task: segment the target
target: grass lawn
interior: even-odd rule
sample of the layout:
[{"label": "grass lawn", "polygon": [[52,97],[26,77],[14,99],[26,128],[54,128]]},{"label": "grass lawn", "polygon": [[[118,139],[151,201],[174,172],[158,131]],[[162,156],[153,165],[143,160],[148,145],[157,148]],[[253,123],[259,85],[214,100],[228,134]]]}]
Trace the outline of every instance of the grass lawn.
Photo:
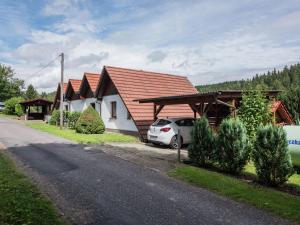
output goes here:
[{"label": "grass lawn", "polygon": [[106,132],[103,134],[81,134],[77,133],[73,130],[65,128],[61,131],[59,127],[43,123],[44,122],[26,122],[26,125],[32,128],[36,129],[56,135],[73,141],[84,144],[100,144],[110,142],[135,142],[139,140],[137,138],[132,136],[115,133]]},{"label": "grass lawn", "polygon": [[14,165],[10,159],[1,153],[0,154],[0,224],[3,225],[32,224],[47,225],[60,225],[65,224],[58,215],[57,211],[53,206],[51,202],[43,196],[41,194],[38,190],[24,175],[17,171]]},{"label": "grass lawn", "polygon": [[183,166],[175,169],[168,173],[171,176],[183,180],[197,186],[203,187],[222,195],[238,201],[248,203],[262,209],[264,209],[278,216],[300,223],[300,197],[281,192],[270,188],[249,184],[239,179],[216,172],[191,166]]}]

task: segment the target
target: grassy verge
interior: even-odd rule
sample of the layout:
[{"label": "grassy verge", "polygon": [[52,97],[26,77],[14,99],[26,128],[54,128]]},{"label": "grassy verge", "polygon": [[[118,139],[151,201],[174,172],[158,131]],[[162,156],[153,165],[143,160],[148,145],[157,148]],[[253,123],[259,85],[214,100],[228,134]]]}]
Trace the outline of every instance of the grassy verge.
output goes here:
[{"label": "grassy verge", "polygon": [[138,139],[132,136],[115,133],[112,133],[106,132],[103,134],[81,134],[77,133],[73,130],[69,129],[66,129],[60,130],[60,128],[55,126],[43,123],[37,122],[27,122],[26,125],[32,128],[36,129],[56,135],[76,142],[86,144],[101,144],[107,142],[121,142],[125,143],[132,142],[136,142],[137,140]]},{"label": "grassy verge", "polygon": [[171,176],[180,179],[197,186],[203,187],[222,195],[233,199],[238,201],[247,203],[268,211],[283,218],[291,220],[300,223],[300,197],[281,192],[273,189],[256,185],[249,184],[243,181],[236,178],[232,177],[216,172],[211,171],[204,169],[191,166],[183,166],[176,169],[168,173]]},{"label": "grassy verge", "polygon": [[56,211],[51,202],[41,195],[36,186],[33,185],[25,176],[18,172],[12,162],[4,155],[0,152],[0,224],[6,225],[23,224],[37,224],[44,225],[48,224],[55,225],[60,225],[65,224],[58,215]]}]

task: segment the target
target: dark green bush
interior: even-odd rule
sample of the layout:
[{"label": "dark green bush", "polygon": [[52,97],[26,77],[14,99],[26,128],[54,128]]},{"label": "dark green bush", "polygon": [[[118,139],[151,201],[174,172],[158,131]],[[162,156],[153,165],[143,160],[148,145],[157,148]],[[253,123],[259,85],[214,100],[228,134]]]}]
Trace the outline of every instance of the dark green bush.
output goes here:
[{"label": "dark green bush", "polygon": [[215,141],[215,137],[213,132],[206,117],[203,117],[195,121],[195,124],[192,133],[192,142],[188,147],[188,155],[191,160],[192,161],[202,166],[206,166],[208,164],[213,160],[214,156]]},{"label": "dark green bush", "polygon": [[10,115],[16,115],[16,110],[15,112],[16,106],[16,105],[20,103],[20,102],[24,100],[22,97],[14,97],[9,99],[7,99],[9,100],[5,101],[5,104],[4,113]]},{"label": "dark green bush", "polygon": [[239,119],[230,118],[223,120],[220,126],[217,144],[217,149],[218,161],[221,169],[227,172],[234,174],[239,174],[242,170],[246,164],[249,156],[250,149],[245,127]]},{"label": "dark green bush", "polygon": [[286,134],[282,127],[278,127],[273,125],[267,125],[258,129],[256,136],[256,140],[254,144],[254,148],[252,153],[252,157],[254,162],[259,181],[262,183],[274,186],[281,184],[287,181],[292,174],[293,170],[290,154],[288,150],[288,145],[287,141]]},{"label": "dark green bush", "polygon": [[100,134],[104,133],[105,129],[103,122],[98,113],[93,107],[89,106],[82,114],[78,120],[75,126],[76,132],[80,133],[89,134]]},{"label": "dark green bush", "polygon": [[68,124],[69,128],[74,129],[75,129],[75,126],[82,113],[80,112],[70,112],[67,117]]}]

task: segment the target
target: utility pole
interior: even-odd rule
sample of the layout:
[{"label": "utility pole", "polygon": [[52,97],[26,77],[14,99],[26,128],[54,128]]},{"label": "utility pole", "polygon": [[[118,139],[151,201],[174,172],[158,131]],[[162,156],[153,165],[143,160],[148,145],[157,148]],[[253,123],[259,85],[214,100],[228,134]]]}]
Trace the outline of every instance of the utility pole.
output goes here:
[{"label": "utility pole", "polygon": [[64,93],[64,53],[62,53],[60,54],[61,58],[61,75],[60,92],[60,129],[63,129],[63,109]]}]

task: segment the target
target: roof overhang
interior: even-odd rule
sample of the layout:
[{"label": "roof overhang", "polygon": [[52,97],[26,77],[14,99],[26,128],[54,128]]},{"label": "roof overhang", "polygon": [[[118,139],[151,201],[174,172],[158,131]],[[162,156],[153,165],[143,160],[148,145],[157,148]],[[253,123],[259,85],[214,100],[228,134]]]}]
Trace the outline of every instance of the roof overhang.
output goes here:
[{"label": "roof overhang", "polygon": [[[134,100],[140,103],[153,103],[157,105],[166,105],[185,104],[189,104],[206,103],[216,101],[221,101],[225,102],[234,99],[241,99],[244,92],[240,90],[226,90],[224,91],[209,92],[193,94],[189,95],[167,96],[160,97],[154,98],[138,99]],[[267,97],[276,97],[280,91],[276,90],[265,91]]]}]

